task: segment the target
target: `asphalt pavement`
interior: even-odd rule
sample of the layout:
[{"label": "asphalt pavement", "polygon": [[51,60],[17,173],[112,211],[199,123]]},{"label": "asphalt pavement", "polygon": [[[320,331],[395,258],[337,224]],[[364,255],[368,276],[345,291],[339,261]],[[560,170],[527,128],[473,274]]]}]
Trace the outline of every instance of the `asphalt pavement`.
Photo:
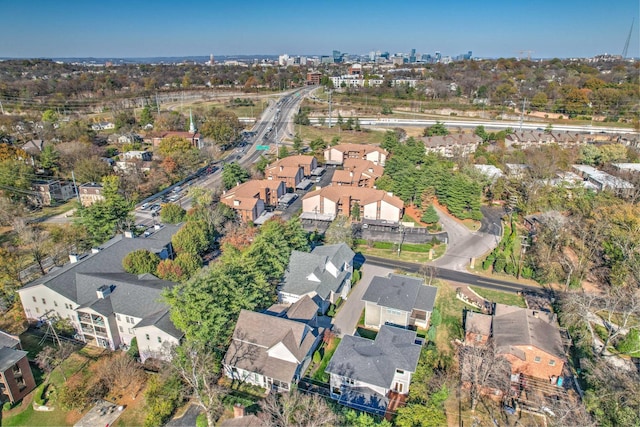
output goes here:
[{"label": "asphalt pavement", "polygon": [[370,284],[374,276],[386,276],[394,270],[392,269],[372,263],[365,263],[361,268],[362,275],[361,279],[352,290],[347,299],[340,308],[333,320],[333,330],[341,337],[344,335],[353,335],[356,329],[357,324],[365,304],[362,298]]}]

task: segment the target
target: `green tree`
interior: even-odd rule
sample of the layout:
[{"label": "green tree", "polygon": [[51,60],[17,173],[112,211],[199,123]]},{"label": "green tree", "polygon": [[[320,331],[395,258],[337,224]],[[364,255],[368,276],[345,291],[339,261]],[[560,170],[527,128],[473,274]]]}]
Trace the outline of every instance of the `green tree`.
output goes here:
[{"label": "green tree", "polygon": [[338,215],[330,225],[325,233],[325,243],[330,244],[344,243],[353,248],[354,241],[353,238],[353,230],[349,218],[343,215]]},{"label": "green tree", "polygon": [[154,118],[152,114],[151,109],[149,105],[146,105],[142,110],[140,116],[140,125],[144,126],[148,124],[153,124],[154,122]]},{"label": "green tree", "polygon": [[353,204],[351,211],[351,217],[356,221],[360,221],[361,211],[361,209],[359,203],[358,204],[357,202]]},{"label": "green tree", "polygon": [[436,124],[433,125],[424,129],[423,134],[423,136],[445,136],[449,134],[449,132],[445,125],[442,123],[437,121]]},{"label": "green tree", "polygon": [[49,172],[53,171],[57,171],[59,169],[60,153],[56,150],[52,144],[46,144],[43,149],[39,156],[39,161],[42,168]]},{"label": "green tree", "polygon": [[439,216],[433,205],[434,204],[429,204],[429,206],[425,209],[423,214],[420,220],[428,224],[434,224],[438,222],[439,220]]},{"label": "green tree", "polygon": [[148,380],[146,389],[144,394],[146,406],[146,416],[144,422],[144,427],[154,427],[165,424],[169,419],[182,400],[182,392],[183,386],[177,374],[172,370],[161,370],[160,375],[151,375]]},{"label": "green tree", "polygon": [[249,180],[250,175],[248,171],[242,168],[238,163],[234,162],[232,163],[228,163],[224,165],[222,173],[222,179],[225,189],[229,189],[235,186],[239,183],[243,183]]},{"label": "green tree", "polygon": [[294,152],[294,153],[299,154],[302,152],[303,146],[303,141],[299,134],[297,132],[294,138],[292,148]]},{"label": "green tree", "polygon": [[538,110],[546,110],[548,102],[548,98],[546,93],[544,92],[539,92],[535,94],[531,100],[531,107]]},{"label": "green tree", "polygon": [[155,272],[156,276],[164,280],[172,281],[177,282],[183,279],[184,275],[181,267],[173,260],[169,259],[166,259],[159,262]]},{"label": "green tree", "polygon": [[146,249],[140,249],[131,252],[124,257],[122,261],[123,269],[127,272],[133,274],[155,273],[158,265],[161,261],[159,257],[155,254]]},{"label": "green tree", "polygon": [[181,253],[190,253],[195,255],[204,253],[209,247],[210,243],[209,238],[205,224],[199,221],[188,221],[171,237],[172,245],[176,252]]},{"label": "green tree", "polygon": [[193,276],[202,266],[202,259],[198,256],[194,254],[186,252],[178,254],[174,261],[176,265],[178,265],[182,271],[184,277],[189,278]]},{"label": "green tree", "polygon": [[86,228],[94,243],[102,243],[110,238],[117,232],[128,230],[133,222],[131,211],[133,208],[133,204],[125,200],[119,192],[120,177],[116,176],[107,176],[102,181],[104,201],[98,201],[87,207],[82,207],[78,209],[79,217],[78,222]]},{"label": "green tree", "polygon": [[206,137],[214,141],[217,145],[224,146],[231,144],[238,140],[239,136],[244,127],[235,113],[228,111],[212,108],[207,114],[205,120],[200,129],[200,132]]},{"label": "green tree", "polygon": [[31,181],[33,174],[33,168],[25,163],[24,161],[16,159],[8,158],[4,160],[0,160],[0,191],[7,197],[15,201],[16,200],[24,199],[27,192],[31,190]]},{"label": "green tree", "polygon": [[57,113],[54,110],[48,109],[46,110],[45,110],[42,116],[42,121],[50,123],[54,123],[58,121],[58,117]]},{"label": "green tree", "polygon": [[167,203],[162,205],[162,208],[160,212],[160,218],[163,223],[172,224],[177,224],[185,220],[186,211],[179,205],[174,203]]},{"label": "green tree", "polygon": [[279,148],[278,155],[278,156],[280,159],[288,157],[290,153],[289,154],[289,149],[284,145],[283,145]]}]

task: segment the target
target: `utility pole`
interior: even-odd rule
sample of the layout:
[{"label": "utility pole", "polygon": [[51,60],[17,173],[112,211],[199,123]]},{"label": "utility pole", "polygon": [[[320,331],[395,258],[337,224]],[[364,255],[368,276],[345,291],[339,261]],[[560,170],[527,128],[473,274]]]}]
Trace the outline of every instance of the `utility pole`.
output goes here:
[{"label": "utility pole", "polygon": [[157,110],[158,116],[160,113],[160,105],[158,97],[158,94],[157,91],[155,95],[156,99]]},{"label": "utility pole", "polygon": [[76,197],[79,203],[81,203],[81,201],[79,195],[78,189],[76,183],[74,172],[72,169],[72,177],[74,188],[74,192],[75,190]]},{"label": "utility pole", "polygon": [[517,279],[519,279],[521,275],[522,265],[525,253],[526,253],[526,248],[530,246],[527,242],[526,237],[527,236],[520,236],[521,240],[522,238],[520,249],[520,259],[518,264]]},{"label": "utility pole", "polygon": [[331,128],[332,126],[332,92],[333,91],[329,90],[329,101],[328,99],[329,105],[329,123],[328,127]]},{"label": "utility pole", "polygon": [[521,111],[520,124],[519,128],[520,132],[522,132],[522,128],[523,124],[525,107],[526,103],[526,96],[523,100],[522,110]]}]

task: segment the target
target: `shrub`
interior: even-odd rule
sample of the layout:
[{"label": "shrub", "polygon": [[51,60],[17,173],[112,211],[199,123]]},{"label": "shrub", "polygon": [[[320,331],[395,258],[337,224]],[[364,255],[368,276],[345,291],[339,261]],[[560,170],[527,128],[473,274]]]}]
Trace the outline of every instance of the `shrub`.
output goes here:
[{"label": "shrub", "polygon": [[313,355],[313,360],[314,364],[319,364],[321,360],[321,355],[319,351],[315,351]]},{"label": "shrub", "polygon": [[436,327],[441,324],[442,320],[442,317],[437,308],[434,308],[431,315],[430,322],[433,327]]},{"label": "shrub", "polygon": [[506,266],[506,260],[503,258],[497,258],[494,264],[494,272],[504,272],[504,270]]},{"label": "shrub", "polygon": [[354,284],[358,282],[361,278],[361,274],[360,270],[354,270],[353,273],[351,282]]},{"label": "shrub", "polygon": [[196,427],[208,427],[208,422],[206,416],[206,414],[202,413],[198,415],[196,419]]},{"label": "shrub", "polygon": [[390,249],[393,247],[394,243],[388,242],[374,242],[373,245],[374,248],[379,249]]}]

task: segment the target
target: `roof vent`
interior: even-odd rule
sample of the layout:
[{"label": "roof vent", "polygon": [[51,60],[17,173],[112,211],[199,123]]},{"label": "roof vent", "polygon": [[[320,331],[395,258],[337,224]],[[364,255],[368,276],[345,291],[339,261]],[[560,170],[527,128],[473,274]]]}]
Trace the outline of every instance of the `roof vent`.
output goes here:
[{"label": "roof vent", "polygon": [[96,254],[100,252],[102,249],[97,247],[93,247],[92,249],[91,247],[91,252],[92,254]]},{"label": "roof vent", "polygon": [[69,256],[70,263],[77,263],[79,260],[79,255],[75,253],[70,253]]},{"label": "roof vent", "polygon": [[134,233],[130,230],[126,230],[128,231],[124,231],[124,237],[127,238],[134,238]]}]

